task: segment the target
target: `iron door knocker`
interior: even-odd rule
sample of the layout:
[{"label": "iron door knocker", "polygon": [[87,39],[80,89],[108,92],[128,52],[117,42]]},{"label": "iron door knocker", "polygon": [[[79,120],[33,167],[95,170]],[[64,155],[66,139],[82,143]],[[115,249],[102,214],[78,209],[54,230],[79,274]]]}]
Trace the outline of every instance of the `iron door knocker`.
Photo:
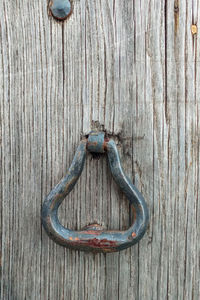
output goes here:
[{"label": "iron door knocker", "polygon": [[[149,216],[147,207],[144,198],[134,185],[131,182],[129,178],[125,175],[121,165],[117,148],[114,140],[105,138],[105,134],[102,132],[91,132],[88,138],[81,141],[71,165],[66,175],[57,186],[56,185],[47,197],[42,208],[42,223],[49,237],[57,243],[63,246],[70,248],[81,250],[99,252],[116,252],[130,247],[138,242],[143,236],[148,226]],[[73,231],[62,226],[59,222],[57,214],[59,207],[64,199],[71,191],[74,187],[78,179],[82,172],[84,165],[87,151],[94,153],[106,153],[108,157],[109,165],[112,175],[115,181],[127,198],[134,209],[135,215],[135,219],[131,227],[125,231],[105,231],[99,224],[92,224],[79,231]]]}]

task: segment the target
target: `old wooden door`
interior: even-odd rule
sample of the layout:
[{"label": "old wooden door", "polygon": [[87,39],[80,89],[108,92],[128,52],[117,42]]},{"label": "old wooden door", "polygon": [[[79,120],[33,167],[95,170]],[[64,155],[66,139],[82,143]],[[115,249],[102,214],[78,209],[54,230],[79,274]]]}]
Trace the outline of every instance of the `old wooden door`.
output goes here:
[{"label": "old wooden door", "polygon": [[[198,29],[200,14],[200,0],[79,0],[73,1],[73,13],[67,21],[59,23],[48,15],[47,0],[28,1],[0,0],[0,43],[1,161],[1,300],[8,300],[114,299],[126,300],[173,299],[198,300],[200,289],[199,255],[200,209],[198,196],[200,192],[199,177],[200,87],[200,41]],[[86,134],[94,127],[99,127],[112,134],[117,142],[124,168],[146,199],[150,213],[150,225],[146,234],[139,244],[121,253],[109,254],[93,254],[68,250],[51,241],[41,227],[40,213],[43,200],[50,190],[66,173],[82,135]],[[90,222],[96,221],[107,228],[121,229],[128,228],[130,220],[129,205],[113,182],[105,158],[95,160],[88,154],[86,167],[75,189],[65,201],[59,212],[62,224],[78,230]]]}]

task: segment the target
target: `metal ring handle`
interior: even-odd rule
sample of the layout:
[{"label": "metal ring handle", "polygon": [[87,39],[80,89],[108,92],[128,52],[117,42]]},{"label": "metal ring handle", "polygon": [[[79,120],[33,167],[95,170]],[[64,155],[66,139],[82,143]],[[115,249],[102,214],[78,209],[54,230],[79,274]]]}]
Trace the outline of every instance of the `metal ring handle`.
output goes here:
[{"label": "metal ring handle", "polygon": [[[147,228],[149,219],[148,210],[144,198],[130,180],[124,173],[122,169],[119,156],[115,142],[112,140],[108,140],[104,139],[104,133],[91,133],[88,139],[82,140],[75,154],[75,156],[66,176],[62,179],[60,183],[54,187],[44,202],[42,209],[42,223],[49,237],[57,243],[66,247],[80,250],[100,252],[116,252],[127,248],[137,243],[143,236]],[[73,231],[62,226],[59,222],[57,215],[58,209],[65,197],[71,192],[83,170],[87,151],[101,153],[106,152],[107,154],[112,175],[115,181],[126,196],[134,209],[135,215],[135,220],[131,227],[125,231],[105,231],[99,224],[93,224],[86,227],[80,231]]]}]

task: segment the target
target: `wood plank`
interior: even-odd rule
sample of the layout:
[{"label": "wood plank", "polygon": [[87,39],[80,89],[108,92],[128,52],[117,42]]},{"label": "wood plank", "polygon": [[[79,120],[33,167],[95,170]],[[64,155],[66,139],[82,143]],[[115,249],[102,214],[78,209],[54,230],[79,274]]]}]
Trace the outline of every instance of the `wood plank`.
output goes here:
[{"label": "wood plank", "polygon": [[[171,246],[168,251],[169,258],[168,269],[169,276],[168,285],[168,293],[175,296],[178,299],[198,299],[200,289],[197,277],[199,277],[198,257],[199,247],[197,239],[199,228],[197,219],[199,214],[198,205],[198,201],[199,179],[198,175],[199,163],[199,114],[199,100],[196,73],[199,66],[197,51],[199,40],[199,36],[193,36],[191,32],[191,25],[196,23],[199,12],[199,1],[183,2],[177,3],[175,13],[172,4],[168,3],[167,10],[167,21],[168,25],[167,30],[167,95],[166,112],[169,136],[169,159],[169,183],[170,199],[167,210],[171,212],[174,217],[173,223],[170,215],[167,222],[170,226],[168,232],[171,232]],[[174,281],[169,280],[173,274]],[[174,20],[171,18],[174,13]]]},{"label": "wood plank", "polygon": [[[177,299],[198,300],[200,291],[199,230],[200,211],[199,206],[199,124],[200,102],[199,97],[200,63],[199,32],[194,36],[191,32],[191,24],[198,24],[200,13],[200,0],[167,1],[149,0],[134,1],[106,0],[95,1],[91,0],[74,1],[73,15],[64,23],[57,22],[47,15],[47,2],[42,0],[31,2],[27,1],[1,0],[0,5],[0,68],[1,146],[1,227],[1,284],[0,299],[6,300],[39,299],[139,299]],[[116,140],[125,171],[143,194],[148,204],[151,218],[148,232],[139,244],[120,253],[110,254],[92,254],[64,249],[49,239],[41,227],[40,216],[41,205],[46,195],[67,171],[81,137],[96,127],[104,129]],[[95,160],[88,154],[86,165],[78,184],[60,208],[59,217],[62,224],[74,229],[79,229],[88,224],[95,221],[107,228],[124,229],[130,225],[131,215],[129,205],[112,180],[105,157]]]}]

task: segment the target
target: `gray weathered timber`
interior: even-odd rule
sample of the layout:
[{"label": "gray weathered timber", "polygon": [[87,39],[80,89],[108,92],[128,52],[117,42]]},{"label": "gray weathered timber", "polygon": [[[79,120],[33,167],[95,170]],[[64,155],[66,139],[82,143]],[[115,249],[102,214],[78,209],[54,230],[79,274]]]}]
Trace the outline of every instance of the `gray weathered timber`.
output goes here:
[{"label": "gray weathered timber", "polygon": [[[200,92],[200,0],[98,0],[73,0],[73,14],[63,23],[56,22],[52,17],[48,16],[47,1],[43,0],[32,1],[0,0],[0,83],[1,189],[0,213],[1,229],[1,282],[0,299],[5,300],[117,299],[146,300],[153,299],[198,300],[200,292],[200,220],[199,196],[200,190],[199,174]],[[67,171],[82,136],[96,126],[106,129],[116,140],[125,171],[146,199],[150,213],[150,225],[146,234],[139,244],[120,253],[108,254],[93,254],[64,249],[49,239],[42,228],[40,219],[41,207],[45,197]],[[125,230],[131,223],[131,215],[128,203],[114,184],[105,159],[94,160],[89,154],[83,173],[76,187],[66,199],[60,209],[59,215],[62,225],[78,230],[92,222],[97,222],[107,229]],[[194,36],[191,32],[191,24],[197,24],[199,31]]]}]

